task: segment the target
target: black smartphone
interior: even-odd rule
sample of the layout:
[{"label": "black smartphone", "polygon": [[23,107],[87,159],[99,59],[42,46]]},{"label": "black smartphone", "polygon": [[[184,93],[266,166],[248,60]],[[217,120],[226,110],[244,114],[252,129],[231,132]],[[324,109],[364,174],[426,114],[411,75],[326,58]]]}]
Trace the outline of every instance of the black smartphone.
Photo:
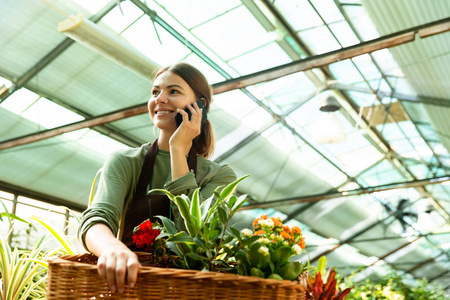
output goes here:
[{"label": "black smartphone", "polygon": [[[204,99],[200,99],[196,101],[198,107],[202,109],[202,122],[204,122],[207,118],[207,114],[205,104],[206,100]],[[176,114],[175,115],[175,119],[177,127],[179,127],[181,124],[183,120],[182,114],[178,113]],[[186,113],[187,112],[190,121],[192,115],[189,109],[187,108],[185,108]]]}]

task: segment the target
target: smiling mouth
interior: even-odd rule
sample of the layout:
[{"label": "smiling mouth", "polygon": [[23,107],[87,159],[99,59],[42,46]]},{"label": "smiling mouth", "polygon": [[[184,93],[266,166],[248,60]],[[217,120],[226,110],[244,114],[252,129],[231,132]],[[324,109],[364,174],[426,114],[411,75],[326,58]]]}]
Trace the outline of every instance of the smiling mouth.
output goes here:
[{"label": "smiling mouth", "polygon": [[154,112],[158,115],[159,114],[168,114],[173,113],[173,111],[165,110],[162,110]]}]

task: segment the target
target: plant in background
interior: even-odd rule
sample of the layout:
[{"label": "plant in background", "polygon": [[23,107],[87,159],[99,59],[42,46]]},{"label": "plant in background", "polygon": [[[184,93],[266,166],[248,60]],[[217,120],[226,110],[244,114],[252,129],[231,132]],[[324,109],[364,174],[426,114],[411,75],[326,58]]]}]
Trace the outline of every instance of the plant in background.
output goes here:
[{"label": "plant in background", "polygon": [[361,281],[354,282],[355,273],[346,279],[346,284],[352,284],[354,287],[349,295],[349,299],[358,299],[367,300],[371,299],[390,300],[443,300],[448,299],[448,295],[446,295],[442,287],[430,284],[426,279],[415,279],[410,275],[397,272],[391,272],[381,277],[376,274],[373,274]]},{"label": "plant in background", "polygon": [[[317,269],[314,274],[310,273],[308,277],[307,283],[307,287],[306,300],[339,300],[346,299],[350,292],[352,288],[346,288],[342,290],[339,286],[340,285],[337,278],[337,272],[335,268],[330,268],[325,276],[325,273],[327,261],[324,255],[319,260]],[[327,278],[324,282],[323,278]],[[378,299],[377,297],[372,299]]]},{"label": "plant in background", "polygon": [[186,195],[176,196],[165,190],[153,190],[149,192],[160,191],[165,193],[178,208],[183,219],[186,230],[182,230],[176,227],[175,223],[163,216],[158,216],[161,220],[164,226],[164,231],[159,235],[157,239],[166,238],[166,247],[175,253],[180,259],[172,262],[178,267],[185,269],[204,269],[209,271],[228,270],[234,269],[230,264],[232,258],[225,250],[229,245],[233,238],[226,230],[230,219],[242,206],[246,200],[246,195],[237,197],[233,194],[237,187],[240,181],[248,176],[244,176],[226,186],[220,191],[221,187],[218,188],[211,197],[200,203],[199,189],[195,190],[190,200]]},{"label": "plant in background", "polygon": [[0,221],[5,222],[5,218],[9,223],[10,231],[4,235],[0,235],[0,277],[2,281],[0,288],[0,299],[5,300],[44,299],[46,296],[46,285],[48,265],[46,261],[49,257],[59,254],[77,254],[76,250],[71,241],[64,234],[60,234],[42,219],[33,216],[30,221],[36,221],[50,232],[51,236],[58,240],[62,247],[48,251],[43,250],[46,242],[50,239],[43,235],[31,250],[20,250],[16,248],[12,248],[8,241],[8,237],[11,232],[14,222],[22,222],[27,224],[31,223],[7,212],[7,208],[3,206],[5,210],[0,216]]},{"label": "plant in background", "polygon": [[265,278],[294,280],[298,278],[305,268],[303,264],[294,260],[302,253],[305,246],[304,238],[300,229],[295,226],[291,228],[283,224],[280,219],[264,215],[253,222],[253,231],[249,229],[244,229],[240,232],[231,228],[232,233],[237,240],[236,245],[236,259],[238,262],[238,274],[255,276]]}]

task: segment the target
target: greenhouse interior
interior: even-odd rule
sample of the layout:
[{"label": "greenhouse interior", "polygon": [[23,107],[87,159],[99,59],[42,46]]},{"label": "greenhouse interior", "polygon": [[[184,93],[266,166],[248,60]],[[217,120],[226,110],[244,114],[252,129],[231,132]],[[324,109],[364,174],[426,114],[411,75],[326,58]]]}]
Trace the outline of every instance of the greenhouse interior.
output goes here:
[{"label": "greenhouse interior", "polygon": [[[387,276],[433,293],[427,298],[386,295],[368,298],[368,290],[350,299],[449,299],[450,289],[450,0],[226,0],[0,0],[0,183],[2,251],[29,251],[42,241],[45,252],[60,246],[57,240],[49,238],[48,225],[71,240],[74,253],[85,253],[75,234],[83,212],[88,207],[94,178],[110,154],[154,141],[160,133],[148,115],[147,103],[151,97],[155,71],[178,62],[187,62],[202,72],[212,87],[213,98],[208,115],[216,134],[215,150],[210,160],[220,165],[229,165],[239,178],[250,175],[240,182],[235,194],[247,196],[247,200],[235,215],[237,229],[250,228],[255,219],[266,216],[301,229],[305,244],[301,260],[313,267],[325,256],[327,267],[335,267],[342,281],[350,279],[355,294],[361,282],[374,286]],[[402,294],[392,286],[381,283],[386,293]],[[2,293],[9,289],[3,282]]]}]

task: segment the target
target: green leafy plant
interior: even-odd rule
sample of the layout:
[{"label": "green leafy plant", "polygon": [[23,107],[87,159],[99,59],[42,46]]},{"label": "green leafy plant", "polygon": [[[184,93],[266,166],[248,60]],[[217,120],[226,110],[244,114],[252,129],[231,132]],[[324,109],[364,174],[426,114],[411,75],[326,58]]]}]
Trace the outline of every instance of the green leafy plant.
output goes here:
[{"label": "green leafy plant", "polygon": [[[310,272],[307,282],[307,287],[306,300],[339,300],[346,299],[350,292],[352,288],[346,288],[343,290],[340,289],[338,279],[336,278],[337,272],[335,268],[329,268],[325,276],[325,273],[327,261],[325,256],[322,256],[319,260],[317,269],[313,276]],[[324,282],[323,278],[327,278]]]},{"label": "green leafy plant", "polygon": [[164,232],[159,235],[157,239],[166,238],[166,246],[178,256],[180,260],[174,262],[178,267],[186,269],[203,269],[211,271],[224,270],[231,270],[231,258],[225,250],[233,238],[226,229],[231,218],[242,206],[246,200],[246,194],[239,197],[232,195],[240,182],[248,176],[244,176],[224,187],[219,187],[211,197],[200,203],[199,189],[195,190],[190,200],[186,195],[176,196],[165,190],[153,190],[149,192],[157,191],[164,192],[178,208],[183,219],[186,230],[181,230],[169,219],[163,216],[159,216],[164,226]]},{"label": "green leafy plant", "polygon": [[[32,217],[29,222],[10,213],[4,207],[6,211],[0,214],[0,218],[2,222],[8,221],[11,229],[14,222],[21,222],[29,224],[34,221],[41,225],[50,233],[50,237],[42,236],[31,250],[12,248],[8,242],[8,237],[12,230],[5,234],[0,236],[0,276],[2,280],[0,287],[0,300],[44,299],[46,295],[46,283],[48,267],[46,260],[50,257],[59,254],[77,254],[76,248],[68,237],[60,233],[43,220],[37,217]],[[45,243],[53,237],[60,243],[61,247],[44,252]]]},{"label": "green leafy plant", "polygon": [[412,276],[398,272],[393,271],[383,276],[373,274],[363,280],[356,282],[354,280],[355,274],[346,278],[346,284],[352,284],[354,287],[349,295],[349,299],[355,299],[370,300],[374,299],[387,300],[443,300],[448,299],[448,295],[446,295],[442,287],[430,284],[426,279],[413,279]]},{"label": "green leafy plant", "polygon": [[238,274],[247,275],[282,280],[282,279],[293,280],[297,279],[305,269],[305,265],[295,260],[302,253],[305,246],[304,238],[300,229],[295,226],[291,228],[283,224],[279,218],[271,217],[264,215],[253,222],[253,231],[248,229],[244,229],[240,232],[232,228],[231,229],[232,234],[237,240],[230,252],[235,252],[237,262]]}]

